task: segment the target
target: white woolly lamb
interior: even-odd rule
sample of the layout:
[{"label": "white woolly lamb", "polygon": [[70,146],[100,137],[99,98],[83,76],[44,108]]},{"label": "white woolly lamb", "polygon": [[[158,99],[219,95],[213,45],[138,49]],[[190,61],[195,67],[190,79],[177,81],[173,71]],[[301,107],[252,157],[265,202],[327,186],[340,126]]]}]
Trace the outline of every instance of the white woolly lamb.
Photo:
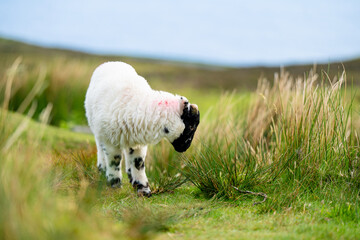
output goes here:
[{"label": "white woolly lamb", "polygon": [[95,138],[98,151],[97,156],[97,165],[100,170],[105,170],[107,179],[111,186],[120,188],[122,179],[121,166],[122,153],[125,157],[126,171],[133,186],[140,195],[150,196],[151,193],[145,171],[144,163],[148,144],[156,144],[163,138],[169,139],[176,151],[182,152],[188,149],[191,143],[199,122],[200,116],[198,108],[195,104],[190,104],[186,98],[166,92],[152,90],[146,80],[137,74],[134,68],[124,62],[108,62],[99,66],[93,73],[89,87],[86,94],[85,105],[87,119]]}]

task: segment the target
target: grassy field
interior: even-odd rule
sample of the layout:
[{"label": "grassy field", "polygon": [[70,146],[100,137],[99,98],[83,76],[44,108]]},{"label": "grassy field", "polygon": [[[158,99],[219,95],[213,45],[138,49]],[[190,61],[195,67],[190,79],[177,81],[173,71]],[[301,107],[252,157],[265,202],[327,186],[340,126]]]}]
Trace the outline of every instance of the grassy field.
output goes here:
[{"label": "grassy field", "polygon": [[[89,84],[89,80],[93,71],[97,66],[106,61],[124,61],[132,65],[140,75],[144,76],[155,89],[160,89],[184,95],[202,105],[200,109],[207,109],[216,102],[219,95],[224,92],[231,92],[235,89],[239,92],[255,91],[260,77],[273,81],[275,72],[279,72],[279,68],[254,67],[250,68],[234,68],[164,61],[116,56],[100,56],[64,50],[43,48],[0,38],[0,87],[3,86],[7,71],[20,55],[22,59],[16,73],[12,94],[12,100],[8,108],[14,111],[18,109],[29,91],[38,83],[35,99],[38,105],[34,116],[39,117],[40,109],[44,109],[49,102],[55,106],[51,113],[50,123],[55,126],[70,127],[75,124],[87,124],[84,115],[83,100],[85,96],[85,90]],[[316,67],[316,72],[320,75],[326,73],[332,78],[339,75],[346,68],[348,84],[360,85],[360,59],[340,63],[321,64]],[[286,70],[295,78],[304,76],[313,66],[308,64],[301,66],[287,66]],[[25,111],[23,106],[20,110]],[[4,94],[2,90],[0,97]],[[198,94],[199,90],[203,94]]]},{"label": "grassy field", "polygon": [[[360,99],[356,91],[358,65],[345,73],[342,68],[336,72],[304,69],[300,79],[295,72],[279,71],[268,80],[250,77],[255,83],[245,83],[247,76],[239,73],[250,69],[236,69],[115,57],[95,56],[72,52],[39,48],[1,39],[1,69],[3,76],[1,83],[0,142],[0,239],[195,239],[360,239],[360,153],[358,132],[360,128],[359,105]],[[147,173],[154,195],[150,198],[139,198],[125,178],[122,189],[109,188],[104,177],[96,169],[96,149],[93,136],[68,131],[73,125],[86,123],[82,112],[83,98],[93,69],[100,63],[109,59],[121,59],[134,65],[138,72],[146,76],[154,87],[185,95],[193,102],[198,104],[201,112],[201,122],[192,146],[185,154],[176,153],[166,141],[149,148],[146,165]],[[343,64],[352,65],[355,61]]]}]

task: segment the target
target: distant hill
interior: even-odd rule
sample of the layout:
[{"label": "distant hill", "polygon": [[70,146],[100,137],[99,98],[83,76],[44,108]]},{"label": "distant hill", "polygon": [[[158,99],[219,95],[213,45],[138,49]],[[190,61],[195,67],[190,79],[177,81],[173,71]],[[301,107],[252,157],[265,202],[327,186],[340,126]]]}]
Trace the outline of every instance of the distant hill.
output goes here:
[{"label": "distant hill", "polygon": [[[23,56],[23,61],[31,67],[39,63],[45,64],[54,64],[53,60],[61,58],[64,61],[82,61],[88,65],[90,69],[94,69],[98,65],[103,62],[113,60],[119,60],[130,63],[137,69],[138,73],[150,81],[162,81],[168,84],[186,84],[192,87],[206,88],[237,89],[253,89],[256,87],[258,78],[262,76],[272,80],[275,72],[279,72],[279,68],[271,67],[241,67],[237,68],[180,62],[122,56],[103,56],[62,49],[46,48],[32,45],[12,40],[0,38],[0,76],[3,76],[5,69],[9,67],[16,57]],[[349,81],[353,80],[355,85],[360,85],[360,59],[356,59],[349,61],[317,65],[317,73],[323,70],[328,73],[332,77],[341,73],[344,65]],[[314,65],[296,65],[294,66],[286,66],[285,69],[295,76],[302,75],[310,70]]]}]

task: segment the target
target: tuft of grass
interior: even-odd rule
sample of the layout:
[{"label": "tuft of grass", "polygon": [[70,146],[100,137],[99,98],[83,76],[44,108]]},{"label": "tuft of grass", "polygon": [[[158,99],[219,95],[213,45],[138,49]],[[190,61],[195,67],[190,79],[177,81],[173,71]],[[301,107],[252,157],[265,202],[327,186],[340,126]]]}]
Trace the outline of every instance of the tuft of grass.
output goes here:
[{"label": "tuft of grass", "polygon": [[169,144],[162,140],[157,146],[153,146],[149,149],[147,158],[146,163],[146,173],[150,183],[152,190],[153,194],[156,194],[168,192],[172,192],[186,182],[186,177],[182,174],[181,170],[185,165],[179,161],[179,154],[175,152]]},{"label": "tuft of grass", "polygon": [[[233,189],[233,185],[243,191],[261,191],[267,193],[270,197],[261,207],[261,211],[276,211],[293,208],[305,201],[311,199],[325,200],[331,195],[333,201],[340,203],[344,200],[338,196],[346,196],[350,204],[354,204],[354,209],[358,209],[359,205],[358,196],[360,163],[359,158],[360,150],[357,132],[352,126],[353,117],[352,113],[353,101],[353,96],[348,97],[346,89],[342,87],[346,81],[345,71],[336,81],[330,81],[325,73],[319,82],[318,75],[311,71],[302,78],[293,79],[287,72],[281,71],[280,75],[276,75],[273,87],[265,80],[259,81],[258,96],[246,111],[246,121],[236,108],[236,104],[226,104],[220,103],[221,109],[217,114],[230,121],[217,121],[210,127],[217,136],[216,140],[209,138],[204,140],[203,144],[195,156],[187,156],[185,160],[186,166],[184,174],[189,178],[191,182],[207,195],[235,199],[242,197]],[[341,193],[336,195],[331,192],[332,187],[338,189]],[[347,219],[345,212],[343,217]]]},{"label": "tuft of grass", "polygon": [[80,186],[82,180],[86,180],[90,185],[96,185],[101,180],[96,165],[96,157],[97,151],[95,145],[89,145],[87,149],[69,150],[65,152],[61,152],[56,154],[52,154],[52,168],[56,177],[56,182],[55,184],[57,189],[78,189]]},{"label": "tuft of grass", "polygon": [[226,150],[221,143],[209,145],[205,145],[201,147],[201,152],[195,155],[184,157],[185,167],[183,172],[193,184],[199,188],[203,193],[209,197],[217,196],[218,197],[225,197],[231,199],[237,199],[240,197],[237,190],[233,187],[236,187],[242,190],[262,191],[264,185],[270,181],[274,180],[274,164],[268,164],[267,160],[265,157],[261,159],[256,158],[251,151],[252,148],[240,141],[229,143],[228,142]]}]

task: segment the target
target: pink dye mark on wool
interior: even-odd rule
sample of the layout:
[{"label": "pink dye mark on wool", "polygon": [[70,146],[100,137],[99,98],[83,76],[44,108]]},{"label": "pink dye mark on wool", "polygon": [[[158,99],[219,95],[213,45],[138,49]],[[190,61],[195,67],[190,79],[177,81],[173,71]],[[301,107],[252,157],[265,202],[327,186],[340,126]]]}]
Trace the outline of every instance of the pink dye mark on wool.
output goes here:
[{"label": "pink dye mark on wool", "polygon": [[172,107],[174,108],[179,106],[179,101],[175,100],[160,100],[162,101],[157,101],[153,103],[156,104],[158,106],[168,107]]}]

